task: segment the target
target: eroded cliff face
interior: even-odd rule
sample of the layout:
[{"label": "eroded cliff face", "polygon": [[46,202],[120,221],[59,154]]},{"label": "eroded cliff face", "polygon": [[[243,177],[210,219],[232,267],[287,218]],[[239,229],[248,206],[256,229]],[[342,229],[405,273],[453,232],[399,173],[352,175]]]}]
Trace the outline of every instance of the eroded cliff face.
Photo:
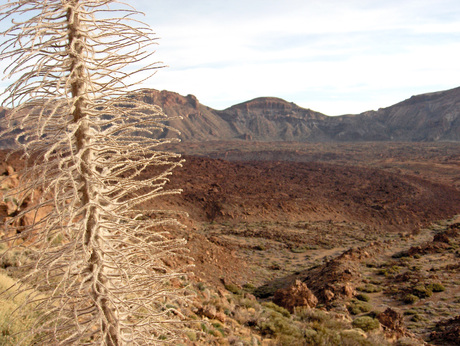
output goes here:
[{"label": "eroded cliff face", "polygon": [[460,141],[460,87],[456,89],[414,96],[404,101],[390,107],[376,111],[375,118],[385,124],[386,128],[391,140],[400,140],[404,138],[414,141]]},{"label": "eroded cliff face", "polygon": [[281,99],[272,97],[262,97],[233,106],[220,112],[220,116],[232,125],[237,130],[239,138],[245,137],[247,139],[263,141],[271,140],[280,141],[303,141],[308,138],[313,139],[320,139],[323,135],[322,131],[317,127],[318,123],[325,120],[327,116],[309,109],[305,109]]},{"label": "eroded cliff face", "polygon": [[460,141],[460,88],[450,90],[414,96],[395,105],[375,111],[368,111],[360,114],[331,117],[318,112],[300,107],[294,103],[273,97],[262,97],[238,104],[223,110],[215,110],[201,104],[194,95],[182,96],[173,92],[144,89],[138,95],[146,102],[158,104],[169,116],[181,116],[182,119],[173,120],[169,123],[181,132],[180,138],[187,141],[231,140],[238,139],[261,141],[301,141],[324,142],[336,141],[343,142],[366,141]]}]

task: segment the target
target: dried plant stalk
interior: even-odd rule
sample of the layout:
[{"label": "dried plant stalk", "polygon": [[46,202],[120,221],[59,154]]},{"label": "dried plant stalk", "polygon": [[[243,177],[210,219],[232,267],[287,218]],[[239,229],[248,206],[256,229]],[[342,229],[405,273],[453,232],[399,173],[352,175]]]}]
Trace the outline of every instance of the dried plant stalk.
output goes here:
[{"label": "dried plant stalk", "polygon": [[[175,340],[177,332],[167,323],[170,315],[161,307],[165,299],[178,299],[181,293],[167,288],[169,280],[178,274],[163,264],[163,259],[184,253],[184,240],[173,239],[161,230],[170,225],[180,227],[172,212],[157,211],[154,218],[146,219],[140,207],[142,203],[161,195],[181,192],[163,189],[172,170],[182,163],[180,156],[160,150],[157,146],[172,141],[165,139],[165,115],[159,107],[142,102],[142,91],[126,94],[133,76],[153,73],[159,65],[155,63],[136,70],[131,67],[151,56],[150,48],[155,42],[154,35],[146,25],[133,19],[138,12],[117,1],[105,0],[28,0],[11,1],[0,7],[1,21],[14,17],[11,28],[3,33],[7,38],[1,46],[0,61],[11,63],[4,69],[7,77],[16,79],[5,92],[5,105],[10,108],[8,134],[14,134],[28,162],[16,195],[24,199],[35,194],[35,200],[8,223],[16,228],[22,218],[33,215],[33,223],[21,226],[20,233],[5,240],[18,247],[26,245],[35,260],[28,275],[18,282],[17,290],[32,286],[40,295],[31,294],[27,302],[42,313],[31,331],[39,344],[92,344],[111,345],[134,344],[143,345]],[[153,176],[145,177],[144,170],[152,165],[158,168]]]}]

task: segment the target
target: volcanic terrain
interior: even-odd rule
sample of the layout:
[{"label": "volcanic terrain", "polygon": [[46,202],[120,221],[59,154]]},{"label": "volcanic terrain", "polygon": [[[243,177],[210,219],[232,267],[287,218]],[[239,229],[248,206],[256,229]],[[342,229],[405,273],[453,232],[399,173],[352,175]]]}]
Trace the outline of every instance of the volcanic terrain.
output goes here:
[{"label": "volcanic terrain", "polygon": [[[186,286],[196,294],[192,303],[173,306],[188,320],[185,344],[194,345],[338,345],[420,345],[426,343],[437,345],[456,345],[460,339],[460,269],[458,264],[460,256],[460,145],[456,143],[390,143],[386,142],[350,143],[283,143],[235,141],[221,142],[186,143],[170,148],[185,154],[183,166],[174,171],[166,188],[182,188],[182,194],[163,197],[142,205],[146,217],[153,217],[152,209],[172,209],[183,213],[179,216],[186,229],[171,229],[171,234],[188,240],[187,246],[194,260],[165,259],[168,266],[194,265],[189,274],[172,282],[177,288]],[[22,169],[22,161],[15,155],[2,165],[2,187],[17,185],[17,173]],[[7,253],[1,263],[5,273],[14,276],[20,272],[22,257]],[[4,201],[1,210],[3,219],[15,212],[12,203]]]},{"label": "volcanic terrain", "polygon": [[[195,263],[194,273],[200,284],[215,289],[228,288],[236,295],[252,294],[262,302],[273,300],[286,308],[292,304],[309,305],[304,303],[292,303],[302,289],[298,287],[283,300],[275,293],[294,286],[297,281],[305,284],[318,301],[317,307],[348,316],[353,320],[363,316],[378,318],[387,340],[411,340],[413,345],[425,342],[448,345],[459,337],[455,319],[460,313],[459,235],[460,193],[460,146],[456,143],[377,143],[345,144],[255,143],[239,142],[215,142],[197,145],[188,144],[176,149],[196,156],[185,156],[186,163],[172,175],[169,187],[182,188],[184,193],[145,206],[146,210],[164,208],[185,211],[190,215],[182,220],[189,228],[182,235],[187,238]],[[286,345],[280,331],[265,332],[262,337],[273,338]],[[384,341],[373,340],[369,344],[380,344]]]}]

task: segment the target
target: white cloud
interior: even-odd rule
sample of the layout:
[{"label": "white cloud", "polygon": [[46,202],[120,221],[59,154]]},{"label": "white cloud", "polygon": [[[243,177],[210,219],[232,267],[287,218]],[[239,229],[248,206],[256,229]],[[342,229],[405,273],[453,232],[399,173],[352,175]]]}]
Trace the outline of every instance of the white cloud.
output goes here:
[{"label": "white cloud", "polygon": [[143,20],[149,23],[161,38],[153,59],[163,61],[171,67],[162,70],[144,86],[196,95],[203,104],[219,109],[259,96],[276,96],[330,115],[361,112],[370,109],[388,106],[418,93],[447,89],[458,86],[460,47],[460,2],[456,0],[385,0],[288,0],[284,1],[274,0],[172,0],[156,2],[149,0],[131,0],[130,4],[147,13]]},{"label": "white cloud", "polygon": [[[200,2],[176,9],[171,20],[159,21],[158,28],[162,37],[158,55],[171,66],[151,81],[158,88],[194,94],[205,104],[219,109],[258,96],[278,96],[316,110],[329,114],[353,113],[390,105],[419,92],[427,92],[459,86],[454,77],[459,75],[458,59],[460,54],[457,42],[460,37],[460,2],[447,0],[434,3],[429,1],[309,1],[248,1],[225,2],[216,0],[206,11],[201,12]],[[173,1],[175,6],[183,2]]]}]

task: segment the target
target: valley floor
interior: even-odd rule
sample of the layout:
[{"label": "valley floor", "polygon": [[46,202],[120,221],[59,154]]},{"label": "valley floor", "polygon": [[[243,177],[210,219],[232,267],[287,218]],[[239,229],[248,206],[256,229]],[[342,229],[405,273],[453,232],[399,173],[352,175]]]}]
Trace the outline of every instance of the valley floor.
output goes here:
[{"label": "valley floor", "polygon": [[[174,235],[186,238],[195,265],[189,278],[182,278],[174,285],[190,287],[197,295],[192,305],[176,306],[189,320],[184,345],[388,345],[454,345],[460,342],[460,143],[255,143],[240,141],[229,142],[186,143],[175,150],[185,153],[186,163],[172,175],[169,187],[183,189],[182,195],[158,199],[142,206],[148,218],[150,210],[161,208],[179,210],[188,213],[180,220],[187,226],[186,230],[170,230]],[[14,272],[15,262],[2,263],[5,274]],[[8,163],[19,170],[22,163],[14,158]],[[292,308],[292,301],[302,307]],[[171,261],[171,266],[184,264]]]}]

